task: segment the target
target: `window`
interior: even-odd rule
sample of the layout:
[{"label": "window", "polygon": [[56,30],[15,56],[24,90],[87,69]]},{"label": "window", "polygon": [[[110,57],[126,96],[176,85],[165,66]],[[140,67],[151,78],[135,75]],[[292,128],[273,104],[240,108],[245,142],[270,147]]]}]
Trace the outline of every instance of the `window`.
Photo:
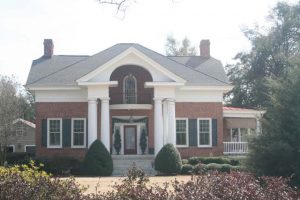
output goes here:
[{"label": "window", "polygon": [[48,148],[61,148],[62,146],[62,119],[60,118],[50,118],[52,119],[47,119],[48,123],[47,122],[48,128],[47,126],[48,134]]},{"label": "window", "polygon": [[231,142],[247,142],[248,138],[248,136],[252,134],[253,130],[254,129],[246,128],[231,128],[230,131],[231,138]]},{"label": "window", "polygon": [[72,121],[72,147],[75,148],[85,148],[86,146],[86,122],[85,118],[73,118]]},{"label": "window", "polygon": [[25,145],[25,152],[30,154],[34,155],[36,151],[36,146],[34,145]]},{"label": "window", "polygon": [[6,151],[7,153],[11,153],[15,152],[15,146],[13,145],[10,145],[6,146]]},{"label": "window", "polygon": [[201,147],[211,147],[212,145],[212,134],[211,119],[198,119],[198,146]]},{"label": "window", "polygon": [[176,145],[180,147],[184,147],[188,146],[188,119],[176,119]]},{"label": "window", "polygon": [[136,104],[137,102],[137,82],[135,77],[131,74],[127,76],[126,76],[123,81],[123,103],[126,104]]},{"label": "window", "polygon": [[16,127],[16,136],[20,137],[21,136],[26,136],[24,133],[24,129],[23,125],[20,125]]}]

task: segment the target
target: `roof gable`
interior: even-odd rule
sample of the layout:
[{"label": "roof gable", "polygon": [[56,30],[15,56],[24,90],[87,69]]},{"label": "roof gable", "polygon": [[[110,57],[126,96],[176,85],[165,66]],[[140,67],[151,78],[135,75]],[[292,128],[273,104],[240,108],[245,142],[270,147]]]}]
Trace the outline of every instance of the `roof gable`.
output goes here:
[{"label": "roof gable", "polygon": [[[84,77],[86,78],[98,69],[100,70],[105,64],[110,62],[127,51],[144,58],[148,62],[160,69],[164,74],[169,76],[172,80],[179,81],[186,81],[185,85],[206,86],[228,86],[229,84],[222,65],[218,60],[209,60],[202,62],[198,67],[196,58],[188,57],[184,57],[185,63],[181,57],[167,57],[145,47],[134,43],[121,43],[113,46],[92,56],[53,56],[52,58],[48,59],[41,58],[33,62],[27,81],[27,87],[43,87],[74,86],[78,85],[77,81]],[[189,66],[191,63],[195,63],[193,67]]]}]

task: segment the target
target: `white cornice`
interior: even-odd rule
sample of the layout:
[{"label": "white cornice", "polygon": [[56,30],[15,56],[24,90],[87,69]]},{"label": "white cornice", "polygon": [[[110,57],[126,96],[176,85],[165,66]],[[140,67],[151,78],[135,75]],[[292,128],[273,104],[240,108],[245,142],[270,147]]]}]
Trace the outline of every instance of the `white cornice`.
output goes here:
[{"label": "white cornice", "polygon": [[241,118],[261,118],[265,113],[265,111],[253,110],[223,110],[223,117]]},{"label": "white cornice", "polygon": [[197,90],[200,91],[223,91],[224,93],[228,92],[233,89],[233,86],[229,85],[227,86],[186,86],[180,87],[180,90],[193,91]]},{"label": "white cornice", "polygon": [[147,88],[152,88],[156,86],[182,86],[185,84],[181,82],[145,82],[144,87]]},{"label": "white cornice", "polygon": [[144,110],[148,110],[152,109],[152,105],[150,104],[113,104],[115,105],[110,105],[110,109],[119,109],[132,110],[136,110],[136,109],[140,110],[140,109]]},{"label": "white cornice", "polygon": [[30,91],[48,90],[80,90],[81,88],[77,86],[71,86],[61,87],[51,86],[37,87],[33,87],[27,86],[26,89]]},{"label": "white cornice", "polygon": [[78,85],[83,86],[87,86],[100,85],[104,85],[102,86],[107,85],[113,87],[119,86],[118,85],[118,81],[109,81],[107,82],[78,82]]}]

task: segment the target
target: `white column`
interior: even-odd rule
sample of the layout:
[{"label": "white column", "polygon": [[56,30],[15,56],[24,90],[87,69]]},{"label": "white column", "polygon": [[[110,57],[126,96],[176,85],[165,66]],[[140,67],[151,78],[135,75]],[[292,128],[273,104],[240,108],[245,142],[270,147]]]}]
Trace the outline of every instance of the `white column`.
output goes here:
[{"label": "white column", "polygon": [[106,97],[108,98],[101,98],[101,140],[102,142],[109,152],[110,152],[110,122],[109,117],[110,119],[109,106],[109,100],[110,98]]},{"label": "white column", "polygon": [[167,99],[168,105],[168,115],[169,113],[168,122],[169,122],[168,129],[168,143],[170,143],[176,146],[176,123],[175,106],[175,100],[173,99]]},{"label": "white column", "polygon": [[154,98],[154,140],[155,156],[163,146],[163,124],[162,107],[162,99],[160,98]]},{"label": "white column", "polygon": [[256,120],[256,133],[257,135],[261,133],[260,119],[260,118],[257,117]]},{"label": "white column", "polygon": [[169,126],[168,115],[169,115],[168,112],[168,103],[167,101],[163,101],[163,133],[164,137],[163,142],[164,145],[168,143],[168,124]]},{"label": "white column", "polygon": [[88,148],[97,138],[97,100],[95,99],[92,99],[88,100]]}]

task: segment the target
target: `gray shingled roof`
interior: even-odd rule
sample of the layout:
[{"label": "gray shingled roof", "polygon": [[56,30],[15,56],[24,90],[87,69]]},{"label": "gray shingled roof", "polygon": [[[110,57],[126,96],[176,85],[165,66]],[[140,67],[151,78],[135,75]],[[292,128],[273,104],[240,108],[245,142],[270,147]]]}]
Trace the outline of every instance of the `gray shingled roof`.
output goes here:
[{"label": "gray shingled roof", "polygon": [[76,80],[89,73],[104,64],[129,48],[133,47],[178,76],[186,80],[188,85],[215,86],[220,86],[229,85],[229,83],[222,65],[218,60],[212,58],[204,60],[200,57],[195,56],[191,57],[167,57],[158,53],[138,44],[132,43],[121,43],[113,46],[92,56],[53,56],[47,59],[43,57],[33,61],[26,85],[31,87],[36,86],[70,86],[77,85]]}]

